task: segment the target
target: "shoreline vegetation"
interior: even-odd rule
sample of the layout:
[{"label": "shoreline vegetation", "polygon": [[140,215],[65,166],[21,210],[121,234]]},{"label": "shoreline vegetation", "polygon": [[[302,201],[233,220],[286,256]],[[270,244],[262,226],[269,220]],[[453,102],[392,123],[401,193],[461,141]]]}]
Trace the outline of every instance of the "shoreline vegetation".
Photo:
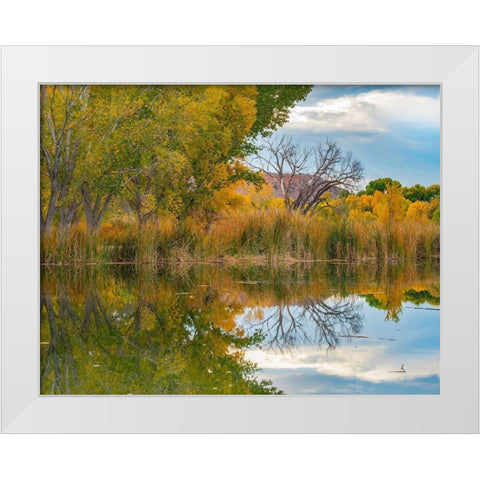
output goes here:
[{"label": "shoreline vegetation", "polygon": [[292,108],[307,97],[313,87],[300,85],[122,86],[42,85],[40,89],[41,108],[40,177],[41,264],[175,263],[204,262],[231,263],[249,261],[264,263],[310,262],[335,259],[352,262],[364,259],[421,261],[440,254],[440,185],[406,187],[389,177],[372,180],[359,192],[365,177],[364,167],[336,140],[328,139],[313,146],[302,145],[290,137],[275,135],[276,130],[287,122]]},{"label": "shoreline vegetation", "polygon": [[242,263],[267,264],[329,261],[333,260],[350,262],[375,260],[381,262],[393,260],[420,261],[440,255],[440,226],[426,218],[384,222],[374,218],[353,218],[328,211],[309,216],[278,210],[254,210],[238,213],[212,223],[207,231],[193,222],[174,223],[173,219],[165,218],[149,225],[139,231],[135,224],[125,218],[112,222],[105,222],[97,234],[89,234],[84,225],[78,224],[63,238],[55,228],[50,235],[41,237],[41,265],[65,264],[184,263],[210,263],[229,264]]}]

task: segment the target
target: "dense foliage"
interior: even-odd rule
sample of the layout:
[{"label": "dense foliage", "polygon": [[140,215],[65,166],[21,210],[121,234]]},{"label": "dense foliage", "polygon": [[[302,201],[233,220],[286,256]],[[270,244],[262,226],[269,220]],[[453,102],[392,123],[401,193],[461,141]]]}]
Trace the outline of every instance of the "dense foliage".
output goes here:
[{"label": "dense foliage", "polygon": [[174,212],[180,219],[194,213],[207,213],[214,193],[240,180],[261,184],[263,179],[245,166],[243,157],[254,149],[253,142],[256,137],[269,134],[288,120],[288,112],[295,102],[305,98],[312,87],[298,86],[202,86],[104,86],[44,85],[40,87],[41,110],[41,226],[44,233],[49,234],[55,224],[63,236],[83,218],[90,233],[97,233],[114,200],[134,215],[140,229],[162,212]]},{"label": "dense foliage", "polygon": [[[293,164],[303,186],[297,197],[287,188],[279,198],[263,172],[246,163],[247,156],[259,151],[259,137],[270,138],[275,129],[287,122],[289,112],[296,102],[304,99],[312,88],[307,86],[241,85],[110,86],[42,85],[41,90],[41,257],[43,263],[122,262],[143,262],[228,259],[244,256],[307,260],[331,258],[422,258],[439,254],[440,189],[438,185],[405,187],[395,180],[386,177],[372,181],[358,194],[353,193],[363,174],[363,168],[333,140],[313,151],[314,167],[300,157]],[[292,181],[292,168],[281,171],[281,181]],[[291,208],[300,202],[303,208]]]}]

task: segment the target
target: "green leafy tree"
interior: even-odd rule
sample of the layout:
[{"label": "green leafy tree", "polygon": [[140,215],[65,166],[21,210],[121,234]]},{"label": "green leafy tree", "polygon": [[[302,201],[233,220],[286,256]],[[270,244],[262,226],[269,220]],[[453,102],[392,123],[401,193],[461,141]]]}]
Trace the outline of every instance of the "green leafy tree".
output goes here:
[{"label": "green leafy tree", "polygon": [[434,184],[427,187],[427,201],[430,201],[440,196],[440,185],[438,184]]},{"label": "green leafy tree", "polygon": [[131,134],[132,126],[137,124],[136,120],[147,99],[146,95],[151,87],[137,86],[103,86],[99,85],[90,87],[90,99],[92,113],[88,119],[87,126],[87,133],[82,140],[81,160],[78,164],[76,175],[79,179],[79,189],[83,204],[87,229],[88,233],[97,233],[104,217],[111,202],[122,190],[128,180],[129,166],[125,161],[122,150],[124,146],[124,138]]},{"label": "green leafy tree", "polygon": [[40,90],[40,182],[41,190],[40,215],[41,229],[43,233],[50,234],[55,217],[58,219],[60,229],[63,233],[67,232],[81,204],[81,199],[78,194],[76,171],[80,155],[82,138],[86,135],[85,124],[91,113],[89,107],[89,100],[90,90],[88,86],[63,85],[41,85]]},{"label": "green leafy tree", "polygon": [[398,187],[402,186],[400,182],[396,180],[394,180],[389,177],[385,177],[370,181],[365,188],[365,190],[361,191],[358,195],[366,194],[369,195],[373,195],[377,191],[382,193],[386,193],[388,186]]},{"label": "green leafy tree", "polygon": [[178,203],[178,189],[181,184],[182,174],[186,164],[186,159],[177,148],[179,127],[185,119],[185,114],[180,110],[175,118],[175,111],[178,107],[178,103],[185,101],[180,93],[181,87],[155,86],[143,91],[136,109],[134,119],[126,127],[121,141],[120,154],[122,167],[122,198],[127,201],[136,218],[139,231],[143,231],[148,221],[158,213],[159,209],[174,210]]},{"label": "green leafy tree", "polygon": [[254,142],[259,137],[267,137],[272,135],[275,130],[283,125],[288,121],[289,113],[296,103],[305,100],[307,96],[312,90],[312,86],[300,85],[257,85],[256,88],[258,93],[256,99],[256,116],[255,121],[251,129],[246,143],[244,147],[244,152],[247,156],[258,152],[258,148]]},{"label": "green leafy tree", "polygon": [[402,192],[404,197],[412,202],[421,201],[425,202],[429,202],[440,195],[440,187],[437,183],[428,187],[418,184],[411,187],[403,187]]}]

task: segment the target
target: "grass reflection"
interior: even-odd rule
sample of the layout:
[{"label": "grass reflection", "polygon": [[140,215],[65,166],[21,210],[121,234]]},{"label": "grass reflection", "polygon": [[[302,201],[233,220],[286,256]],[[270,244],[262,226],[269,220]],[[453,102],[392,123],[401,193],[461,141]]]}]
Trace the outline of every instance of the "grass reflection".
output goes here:
[{"label": "grass reflection", "polygon": [[[301,263],[277,267],[242,265],[229,267],[202,265],[169,266],[165,268],[137,265],[124,266],[42,269],[41,282],[41,394],[282,394],[271,382],[257,380],[258,366],[244,357],[247,349],[264,345],[284,349],[301,341],[334,348],[342,336],[358,335],[362,328],[362,319],[354,301],[345,297],[353,294],[363,295],[370,304],[385,311],[386,319],[397,320],[404,301],[439,303],[438,263],[420,265],[361,263]],[[237,318],[250,311],[248,329]]]}]

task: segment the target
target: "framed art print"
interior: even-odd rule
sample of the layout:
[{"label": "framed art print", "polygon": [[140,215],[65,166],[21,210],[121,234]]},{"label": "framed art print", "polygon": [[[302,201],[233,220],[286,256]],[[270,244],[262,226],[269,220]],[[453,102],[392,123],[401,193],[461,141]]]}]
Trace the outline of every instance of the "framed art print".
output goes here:
[{"label": "framed art print", "polygon": [[261,433],[478,432],[478,47],[306,47],[3,47],[2,62],[2,429],[6,432],[256,432]]}]

